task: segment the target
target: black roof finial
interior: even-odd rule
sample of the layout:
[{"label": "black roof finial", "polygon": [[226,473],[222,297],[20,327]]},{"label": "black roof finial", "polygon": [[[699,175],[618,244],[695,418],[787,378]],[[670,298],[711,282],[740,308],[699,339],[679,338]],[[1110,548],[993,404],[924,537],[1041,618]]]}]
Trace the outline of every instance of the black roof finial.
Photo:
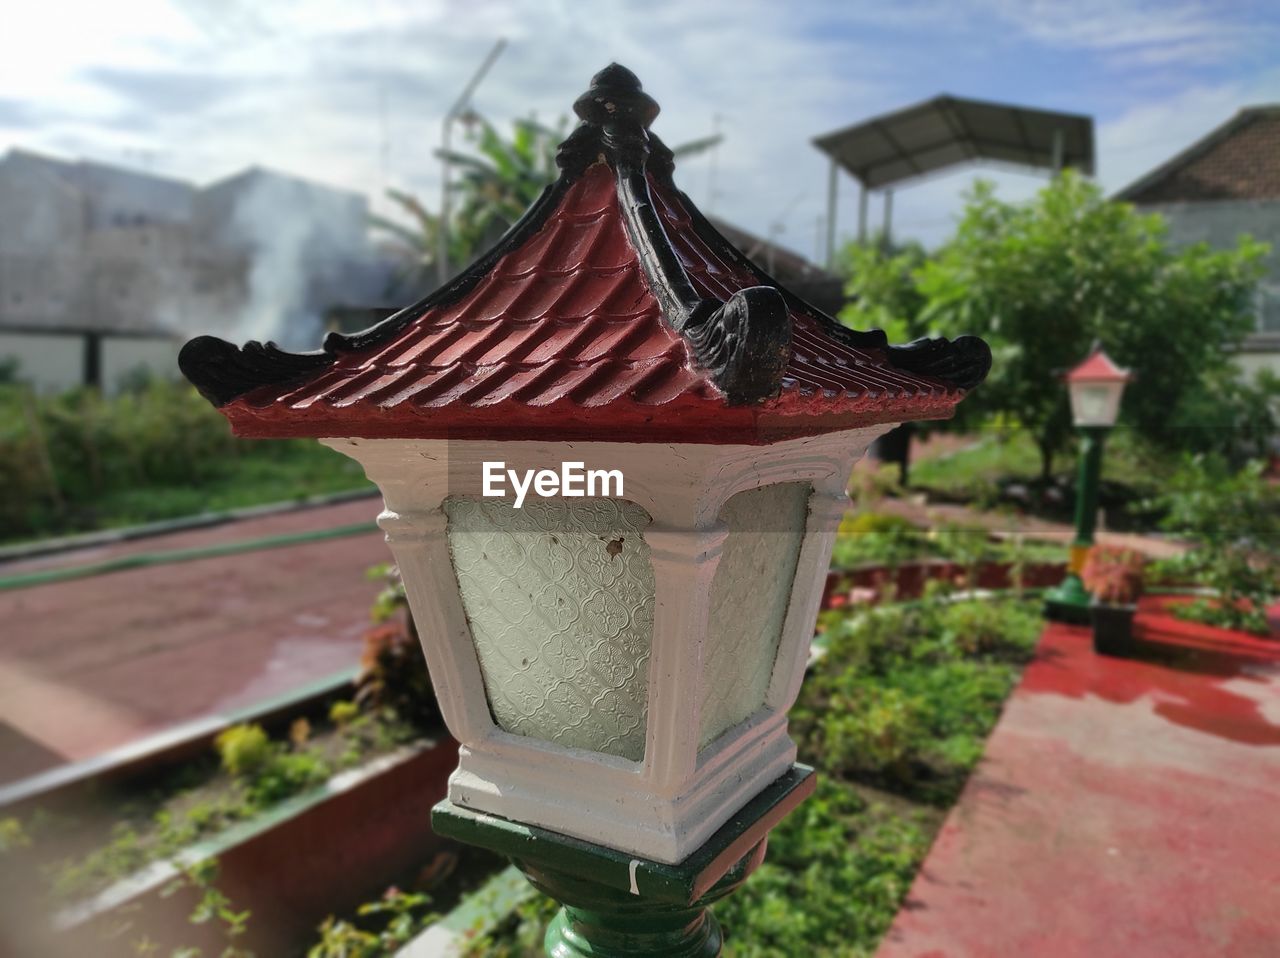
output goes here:
[{"label": "black roof finial", "polygon": [[658,103],[645,92],[634,73],[617,63],[613,63],[593,76],[590,88],[574,102],[574,112],[584,121],[561,145],[557,155],[557,164],[571,176],[576,176],[597,159],[605,158],[613,165],[635,171],[643,170],[652,152],[658,154],[664,167],[669,165],[669,151],[647,132],[660,110]]},{"label": "black roof finial", "polygon": [[574,111],[583,121],[600,126],[616,123],[638,124],[647,130],[660,111],[660,107],[655,100],[643,91],[640,81],[633,72],[615,62],[611,64],[593,76],[590,88],[574,102]]}]

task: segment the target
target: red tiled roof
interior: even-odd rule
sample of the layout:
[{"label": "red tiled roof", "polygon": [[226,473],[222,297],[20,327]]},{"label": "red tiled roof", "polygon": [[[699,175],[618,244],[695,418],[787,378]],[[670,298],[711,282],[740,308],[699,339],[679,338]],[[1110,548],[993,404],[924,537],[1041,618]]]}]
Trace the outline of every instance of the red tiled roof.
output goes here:
[{"label": "red tiled roof", "polygon": [[[260,387],[222,407],[239,433],[247,435],[414,436],[523,433],[564,415],[558,433],[572,436],[576,425],[593,432],[607,422],[651,426],[730,427],[735,441],[769,418],[833,413],[869,422],[946,416],[963,393],[938,381],[888,367],[882,350],[855,349],[827,335],[810,315],[792,309],[793,349],[779,396],[752,410],[733,411],[707,372],[699,367],[685,338],[665,322],[624,227],[612,169],[598,162],[571,185],[557,208],[528,242],[503,256],[474,288],[455,302],[427,308],[384,343],[338,357],[330,368],[300,384]],[[670,240],[699,294],[724,300],[740,289],[761,284],[758,276],[718,255],[693,229],[681,199],[658,183],[649,184]],[[608,406],[608,421],[591,414]]]},{"label": "red tiled roof", "polygon": [[647,130],[659,109],[629,70],[614,64],[597,74],[573,108],[583,120],[556,154],[562,176],[490,252],[437,292],[362,334],[328,337],[321,352],[293,354],[257,342],[239,346],[202,336],[184,346],[178,364],[242,435],[390,438],[532,438],[757,443],[879,423],[944,417],[990,367],[990,350],[973,336],[889,346],[881,331],[853,332],[795,297],[738,252],[673,185],[671,152]]}]

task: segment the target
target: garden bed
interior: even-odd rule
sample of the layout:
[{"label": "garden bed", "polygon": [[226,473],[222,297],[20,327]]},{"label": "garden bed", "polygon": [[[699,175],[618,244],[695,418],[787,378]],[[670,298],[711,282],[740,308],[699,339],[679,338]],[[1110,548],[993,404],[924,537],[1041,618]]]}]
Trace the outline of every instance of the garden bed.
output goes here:
[{"label": "garden bed", "polygon": [[[1043,628],[1036,603],[1009,597],[950,602],[934,588],[924,601],[826,613],[821,622],[826,652],[807,679],[791,718],[801,760],[817,766],[821,775],[818,792],[773,831],[765,864],[741,890],[715,908],[727,934],[726,955],[743,958],[792,958],[797,955],[851,956],[868,954],[892,921],[941,822],[982,753],[983,745]],[[467,955],[494,958],[539,958],[543,930],[556,905],[538,895],[522,905],[493,932],[472,939]]]}]

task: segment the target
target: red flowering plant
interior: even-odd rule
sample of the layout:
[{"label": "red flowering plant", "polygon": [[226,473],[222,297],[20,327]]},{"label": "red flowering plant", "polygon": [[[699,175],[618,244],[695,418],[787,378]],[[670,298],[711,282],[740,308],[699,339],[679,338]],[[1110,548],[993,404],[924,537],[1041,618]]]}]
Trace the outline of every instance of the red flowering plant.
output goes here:
[{"label": "red flowering plant", "polygon": [[1099,604],[1118,606],[1135,606],[1143,590],[1146,561],[1145,556],[1133,550],[1106,546],[1095,546],[1090,551],[1081,573],[1081,580]]}]

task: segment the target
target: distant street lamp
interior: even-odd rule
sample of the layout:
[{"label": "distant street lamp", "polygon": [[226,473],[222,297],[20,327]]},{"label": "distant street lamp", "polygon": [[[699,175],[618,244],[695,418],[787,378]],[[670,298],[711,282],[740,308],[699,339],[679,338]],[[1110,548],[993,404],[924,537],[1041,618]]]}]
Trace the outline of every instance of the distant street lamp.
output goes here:
[{"label": "distant street lamp", "polygon": [[1093,545],[1104,442],[1107,433],[1117,421],[1123,392],[1133,374],[1114,363],[1099,344],[1095,344],[1087,358],[1064,376],[1068,387],[1073,421],[1080,434],[1080,455],[1075,508],[1075,538],[1071,547],[1067,574],[1063,582],[1046,593],[1045,614],[1058,620],[1083,623],[1088,621],[1090,597],[1079,576],[1089,549]]},{"label": "distant street lamp", "polygon": [[615,64],[598,74],[574,108],[583,121],[559,149],[560,178],[490,252],[439,291],[362,334],[328,336],[322,352],[295,356],[255,342],[242,348],[205,336],[186,345],[179,360],[185,373],[245,437],[311,436],[360,461],[385,496],[380,522],[399,564],[443,716],[462,747],[447,799],[433,813],[437,831],[512,857],[532,882],[567,906],[547,936],[554,955],[718,955],[719,930],[706,905],[736,888],[762,860],[768,831],[813,788],[812,770],[796,764],[786,716],[800,689],[824,577],[852,466],[874,438],[901,422],[945,417],[990,368],[990,351],[973,336],[890,347],[881,331],[853,332],[775,285],[711,226],[672,181],[673,155],[648,129],[659,108],[629,71]]}]

